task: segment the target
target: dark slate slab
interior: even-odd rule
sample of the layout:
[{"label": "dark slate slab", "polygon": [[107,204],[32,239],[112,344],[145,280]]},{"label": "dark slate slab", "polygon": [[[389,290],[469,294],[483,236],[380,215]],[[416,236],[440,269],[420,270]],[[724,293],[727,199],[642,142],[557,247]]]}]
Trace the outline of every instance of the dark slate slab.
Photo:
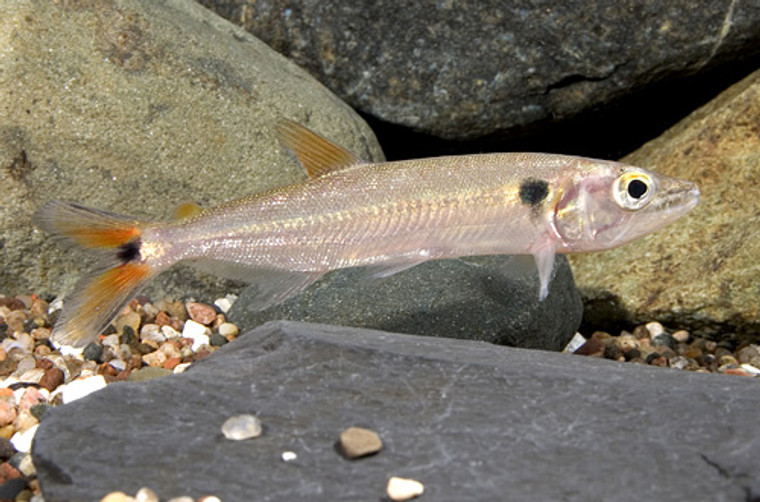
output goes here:
[{"label": "dark slate slab", "polygon": [[[723,375],[697,374],[555,353],[500,347],[478,342],[420,337],[305,323],[279,322],[266,325],[228,345],[182,374],[142,383],[118,383],[74,403],[47,412],[34,441],[33,457],[46,501],[97,500],[112,489],[133,493],[143,486],[152,487],[162,499],[187,494],[195,498],[211,492],[223,500],[292,501],[381,501],[389,475],[417,478],[426,485],[423,500],[440,501],[711,501],[748,501],[760,496],[760,432],[757,425],[760,388],[757,380]],[[341,430],[354,425],[371,428],[380,434],[385,446],[376,456],[352,461],[344,459],[335,448]],[[233,442],[223,439],[219,428],[228,416],[241,413],[257,413],[264,425],[264,435],[254,440]],[[281,461],[281,453],[290,450],[299,456],[292,464]]]},{"label": "dark slate slab", "polygon": [[538,276],[532,257],[493,256],[452,260],[430,261],[382,280],[369,280],[364,269],[345,269],[333,273],[292,299],[263,311],[248,310],[249,299],[256,296],[258,290],[255,284],[245,289],[229,313],[229,318],[245,331],[271,320],[290,320],[379,329],[392,332],[487,341],[498,344],[558,351],[563,349],[578,329],[583,313],[582,302],[566,258],[558,255],[548,297],[542,302],[538,301]]},{"label": "dark slate slab", "polygon": [[477,0],[398,2],[391,0],[361,0],[348,2],[339,0],[198,0],[243,27],[301,65],[352,106],[386,122],[408,126],[444,138],[469,139],[497,131],[570,116],[669,78],[690,74],[730,60],[748,58],[760,53],[760,5],[757,1],[669,0],[643,0],[538,2],[534,0]]}]

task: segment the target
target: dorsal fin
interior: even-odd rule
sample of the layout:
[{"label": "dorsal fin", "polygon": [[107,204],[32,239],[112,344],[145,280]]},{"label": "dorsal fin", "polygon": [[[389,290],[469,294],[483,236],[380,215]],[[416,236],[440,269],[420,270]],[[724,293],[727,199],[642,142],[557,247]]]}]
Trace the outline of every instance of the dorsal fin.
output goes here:
[{"label": "dorsal fin", "polygon": [[354,165],[362,163],[360,159],[347,150],[331,142],[302,125],[287,119],[281,119],[278,123],[277,128],[280,138],[284,145],[291,149],[305,169],[309,178],[313,178]]},{"label": "dorsal fin", "polygon": [[202,207],[196,203],[188,202],[189,203],[184,203],[176,207],[173,214],[173,218],[177,220],[182,219],[189,218],[195,216],[203,211]]}]

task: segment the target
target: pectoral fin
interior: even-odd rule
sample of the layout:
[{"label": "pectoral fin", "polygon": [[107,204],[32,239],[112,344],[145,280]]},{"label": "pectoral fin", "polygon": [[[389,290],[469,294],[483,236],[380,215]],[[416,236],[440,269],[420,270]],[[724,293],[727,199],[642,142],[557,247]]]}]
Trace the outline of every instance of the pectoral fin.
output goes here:
[{"label": "pectoral fin", "polygon": [[550,243],[546,243],[536,247],[532,252],[538,271],[540,287],[539,288],[539,301],[543,301],[547,296],[550,282],[551,282],[554,265],[556,247]]}]

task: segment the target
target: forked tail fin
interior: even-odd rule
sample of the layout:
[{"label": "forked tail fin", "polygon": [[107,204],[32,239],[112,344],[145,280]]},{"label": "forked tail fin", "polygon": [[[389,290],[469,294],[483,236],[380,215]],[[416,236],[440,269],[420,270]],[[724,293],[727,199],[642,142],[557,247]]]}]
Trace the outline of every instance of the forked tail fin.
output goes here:
[{"label": "forked tail fin", "polygon": [[68,202],[52,201],[41,207],[33,217],[33,222],[42,230],[67,239],[85,247],[100,251],[102,255],[102,264],[98,269],[79,281],[73,293],[67,298],[61,315],[53,331],[53,340],[57,343],[81,347],[94,340],[118,313],[155,273],[141,258],[140,250],[141,222],[132,218],[105,212]]}]

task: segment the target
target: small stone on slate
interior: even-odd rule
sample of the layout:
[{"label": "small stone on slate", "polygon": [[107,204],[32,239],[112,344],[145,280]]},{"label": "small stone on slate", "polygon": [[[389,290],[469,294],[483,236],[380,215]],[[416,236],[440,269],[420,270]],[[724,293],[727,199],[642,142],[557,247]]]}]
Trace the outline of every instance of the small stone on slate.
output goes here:
[{"label": "small stone on slate", "polygon": [[404,501],[412,499],[421,495],[424,493],[424,486],[420,482],[415,480],[396,477],[391,477],[388,482],[387,487],[387,494],[390,499],[394,501]]},{"label": "small stone on slate", "polygon": [[350,427],[340,434],[340,442],[342,450],[345,456],[350,459],[357,458],[376,453],[382,448],[382,442],[378,434],[372,430],[356,427]]},{"label": "small stone on slate", "polygon": [[236,440],[243,440],[253,438],[260,436],[262,432],[262,428],[260,420],[253,415],[246,414],[229,417],[222,426],[222,431],[227,439]]}]

